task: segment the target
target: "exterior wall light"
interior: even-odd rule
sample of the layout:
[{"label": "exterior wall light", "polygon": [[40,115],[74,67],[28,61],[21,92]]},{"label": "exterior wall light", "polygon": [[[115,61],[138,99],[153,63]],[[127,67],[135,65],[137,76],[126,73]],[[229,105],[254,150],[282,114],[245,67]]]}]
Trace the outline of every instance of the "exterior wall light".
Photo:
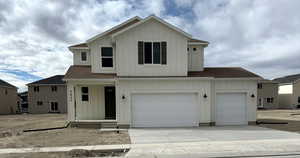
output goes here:
[{"label": "exterior wall light", "polygon": [[253,94],[250,96],[253,98],[256,96]]},{"label": "exterior wall light", "polygon": [[207,98],[207,95],[205,94],[202,96],[205,98]]},{"label": "exterior wall light", "polygon": [[126,98],[125,95],[122,95],[122,99],[124,100]]}]

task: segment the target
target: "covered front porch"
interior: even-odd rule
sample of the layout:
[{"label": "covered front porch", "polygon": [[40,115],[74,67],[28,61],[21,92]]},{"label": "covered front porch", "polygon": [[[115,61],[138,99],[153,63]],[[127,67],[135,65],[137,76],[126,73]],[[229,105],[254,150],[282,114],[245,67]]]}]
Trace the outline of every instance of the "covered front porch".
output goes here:
[{"label": "covered front porch", "polygon": [[75,66],[71,66],[67,72],[64,78],[66,82],[67,86],[68,110],[68,120],[71,124],[71,126],[80,124],[87,125],[97,125],[98,128],[101,124],[101,127],[106,126],[117,125],[116,112],[117,114],[116,105],[116,74],[112,73],[91,73],[91,66],[79,65]]},{"label": "covered front porch", "polygon": [[82,80],[67,81],[68,88],[69,104],[68,106],[70,110],[68,114],[69,120],[72,126],[82,125],[89,126],[95,126],[99,127],[107,126],[115,126],[117,122],[116,117],[116,95],[115,80],[94,80],[92,81]]}]

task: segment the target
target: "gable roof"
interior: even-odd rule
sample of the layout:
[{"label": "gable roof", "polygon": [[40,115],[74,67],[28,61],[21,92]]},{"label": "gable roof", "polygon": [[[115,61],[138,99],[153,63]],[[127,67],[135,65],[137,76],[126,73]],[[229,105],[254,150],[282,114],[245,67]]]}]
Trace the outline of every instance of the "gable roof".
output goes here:
[{"label": "gable roof", "polygon": [[136,16],[132,18],[112,28],[95,36],[87,40],[86,42],[89,43],[97,39],[106,35],[112,34],[119,31],[136,23],[142,20],[140,17]]},{"label": "gable roof", "polygon": [[0,79],[0,86],[11,88],[17,88],[17,87],[5,81]]},{"label": "gable roof", "polygon": [[114,37],[119,35],[127,31],[144,23],[150,20],[154,20],[153,19],[159,22],[172,29],[189,38],[193,38],[192,37],[191,35],[187,33],[175,26],[154,15],[151,15],[146,18],[126,28],[113,34],[112,33],[112,37]]},{"label": "gable roof", "polygon": [[47,78],[43,79],[27,84],[28,85],[43,84],[43,85],[46,84],[52,85],[55,84],[65,84],[65,81],[62,80],[64,76],[65,75],[57,75]]},{"label": "gable roof", "polygon": [[273,79],[273,81],[276,81],[282,84],[283,83],[292,83],[300,79],[300,74],[293,74],[295,75],[290,75],[278,78]]}]

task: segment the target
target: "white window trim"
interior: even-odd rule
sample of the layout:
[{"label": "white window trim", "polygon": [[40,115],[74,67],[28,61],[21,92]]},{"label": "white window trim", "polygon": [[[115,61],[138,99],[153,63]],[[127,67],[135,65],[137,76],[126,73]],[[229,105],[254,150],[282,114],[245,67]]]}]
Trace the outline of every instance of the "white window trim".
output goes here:
[{"label": "white window trim", "polygon": [[[83,63],[87,63],[88,61],[88,53],[85,51],[81,51],[80,54],[80,61]],[[82,53],[86,53],[86,60],[82,60]]]},{"label": "white window trim", "polygon": [[[89,93],[90,89],[88,86],[82,86],[80,89],[81,93],[81,97],[80,98],[81,102],[90,102],[90,97]],[[87,95],[88,97],[88,101],[83,101],[82,99],[82,95]],[[85,87],[89,88],[88,89],[88,92],[86,93],[82,92],[82,88]]]},{"label": "white window trim", "polygon": [[[114,55],[115,57],[114,48],[111,46],[101,45],[100,48],[100,60],[101,58],[100,65],[101,69],[106,70],[113,70],[115,68]],[[102,47],[111,47],[112,49],[112,57],[103,57],[102,54]],[[114,66],[110,67],[103,67],[102,64],[102,58],[112,58],[112,65]]]},{"label": "white window trim", "polygon": [[[143,58],[144,56],[143,61],[144,64],[142,65],[151,66],[164,66],[168,64],[162,64],[162,53],[161,40],[160,42],[154,41],[143,41],[143,50],[144,48],[143,53]],[[151,51],[152,57],[152,63],[145,63],[145,43],[152,43],[151,46],[152,44],[152,51],[151,49],[152,53]],[[155,64],[153,63],[154,61],[154,54],[153,43],[158,43],[160,44],[160,62],[159,64]]]}]

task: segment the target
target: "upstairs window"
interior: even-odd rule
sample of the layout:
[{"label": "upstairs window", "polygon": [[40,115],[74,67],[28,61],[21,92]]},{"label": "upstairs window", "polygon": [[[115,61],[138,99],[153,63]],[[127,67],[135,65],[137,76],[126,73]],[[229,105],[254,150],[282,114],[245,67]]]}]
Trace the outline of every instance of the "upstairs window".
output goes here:
[{"label": "upstairs window", "polygon": [[34,92],[39,92],[39,86],[34,86]]},{"label": "upstairs window", "polygon": [[81,61],[85,62],[86,60],[87,62],[87,53],[85,52],[81,52]]},{"label": "upstairs window", "polygon": [[101,50],[102,66],[103,67],[113,67],[113,48],[111,47],[102,47]]},{"label": "upstairs window", "polygon": [[82,101],[89,101],[89,91],[88,87],[81,87],[81,91],[82,97],[81,96]]},{"label": "upstairs window", "polygon": [[147,42],[139,41],[138,44],[138,64],[166,64],[167,62],[167,43],[165,42]]},{"label": "upstairs window", "polygon": [[262,83],[258,83],[258,87],[256,88],[261,89],[262,89]]},{"label": "upstairs window", "polygon": [[51,91],[53,92],[57,92],[57,86],[51,86]]}]

